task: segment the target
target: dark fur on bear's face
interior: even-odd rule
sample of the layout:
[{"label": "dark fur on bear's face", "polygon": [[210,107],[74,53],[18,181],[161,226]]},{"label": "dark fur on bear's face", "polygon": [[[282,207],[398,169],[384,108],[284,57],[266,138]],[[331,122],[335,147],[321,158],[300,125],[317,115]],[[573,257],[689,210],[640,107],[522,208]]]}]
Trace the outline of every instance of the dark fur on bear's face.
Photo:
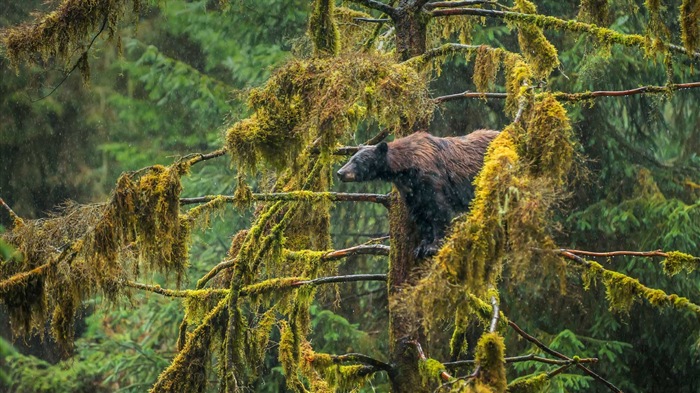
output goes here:
[{"label": "dark fur on bear's face", "polygon": [[474,195],[472,181],[483,165],[484,156],[489,143],[498,135],[498,131],[486,130],[478,130],[464,137],[438,138],[424,132],[416,133],[389,143],[381,143],[375,146],[362,147],[337,173],[340,179],[345,182],[361,182],[375,180],[391,181],[399,191],[409,210],[412,219],[418,228],[422,243],[414,251],[417,256],[422,258],[436,253],[454,215],[468,210],[469,204]]},{"label": "dark fur on bear's face", "polygon": [[361,182],[382,179],[387,179],[388,171],[387,155],[388,147],[387,142],[382,142],[374,146],[363,146],[351,158],[337,173],[341,181],[346,182]]}]

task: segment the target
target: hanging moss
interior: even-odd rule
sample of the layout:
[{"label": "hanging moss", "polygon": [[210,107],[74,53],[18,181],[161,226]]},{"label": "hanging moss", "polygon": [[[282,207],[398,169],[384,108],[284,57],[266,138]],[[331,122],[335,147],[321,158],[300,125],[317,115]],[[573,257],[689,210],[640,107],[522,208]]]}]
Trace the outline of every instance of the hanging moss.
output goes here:
[{"label": "hanging moss", "polygon": [[478,48],[474,68],[474,73],[473,80],[476,87],[477,91],[482,92],[492,91],[500,65],[500,59],[503,52],[499,49],[492,49],[483,45]]},{"label": "hanging moss", "polygon": [[249,105],[254,112],[250,118],[237,123],[227,131],[226,144],[236,163],[245,171],[253,170],[261,159],[277,169],[300,167],[307,157],[300,157],[304,147],[314,142],[326,161],[335,159],[330,153],[335,149],[340,137],[350,135],[360,121],[376,120],[381,126],[396,130],[405,127],[409,128],[417,122],[427,122],[431,118],[434,104],[428,95],[426,81],[409,65],[395,63],[391,58],[373,54],[360,54],[354,53],[331,58],[319,58],[291,61],[276,72],[264,87],[252,91],[249,98]]},{"label": "hanging moss", "polygon": [[532,88],[533,84],[532,79],[534,78],[532,70],[519,54],[508,54],[504,56],[504,63],[506,74],[506,82],[505,86],[507,95],[505,112],[514,116],[518,111],[521,100],[529,103],[532,95]]},{"label": "hanging moss", "polygon": [[559,184],[563,184],[570,171],[574,157],[573,132],[566,110],[550,93],[545,93],[536,97],[534,105],[525,118],[526,124],[526,134],[521,137],[518,152],[528,165],[528,169],[534,177],[546,177],[552,179]]},{"label": "hanging moss", "polygon": [[680,12],[679,19],[681,27],[681,36],[684,46],[688,52],[692,52],[699,47],[700,39],[700,21],[700,1],[696,0],[683,0],[680,6]]},{"label": "hanging moss", "polygon": [[313,10],[309,18],[309,25],[308,30],[314,44],[314,56],[318,57],[333,56],[338,55],[340,48],[340,33],[334,19],[335,0],[315,0]]},{"label": "hanging moss", "polygon": [[[521,51],[527,62],[532,68],[533,76],[538,79],[546,79],[553,70],[559,66],[559,62],[556,48],[546,39],[541,29],[533,25],[527,24],[522,24],[518,26],[518,39]],[[515,5],[517,10],[525,14],[536,14],[536,6],[531,2],[527,0],[516,0]]]},{"label": "hanging moss", "polygon": [[216,331],[227,325],[228,314],[226,306],[228,297],[220,300],[216,307],[209,312],[202,322],[193,332],[188,335],[185,346],[177,355],[169,367],[162,372],[154,385],[149,391],[150,393],[202,392],[206,391],[209,365],[213,348],[221,347],[221,333]]},{"label": "hanging moss", "polygon": [[609,5],[609,0],[582,0],[581,2],[577,19],[583,22],[589,23],[601,26],[608,26],[610,22]]},{"label": "hanging moss", "polygon": [[495,333],[484,333],[478,341],[475,356],[476,361],[480,368],[480,372],[478,376],[479,381],[489,386],[494,393],[503,393],[506,391],[507,383],[505,371],[505,347],[503,337]]},{"label": "hanging moss", "polygon": [[[90,41],[97,33],[104,31],[110,40],[117,34],[119,22],[129,10],[137,18],[141,5],[141,0],[128,1],[124,0],[62,0],[55,10],[47,14],[37,16],[35,23],[20,25],[4,30],[0,38],[12,65],[16,68],[23,62],[30,64],[37,64],[46,63],[51,59],[55,59],[57,64],[65,64],[67,69],[71,68],[70,62],[76,53],[81,53],[80,57],[76,64],[84,79],[89,78],[89,70],[85,48],[85,43]],[[132,6],[128,7],[129,2]]]}]

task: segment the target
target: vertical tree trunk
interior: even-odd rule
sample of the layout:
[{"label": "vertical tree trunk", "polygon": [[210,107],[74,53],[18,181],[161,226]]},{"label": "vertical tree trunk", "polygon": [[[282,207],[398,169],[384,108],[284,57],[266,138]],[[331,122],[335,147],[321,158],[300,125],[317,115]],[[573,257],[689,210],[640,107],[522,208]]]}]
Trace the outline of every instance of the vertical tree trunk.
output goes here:
[{"label": "vertical tree trunk", "polygon": [[[389,319],[391,361],[395,370],[390,376],[393,393],[428,392],[433,390],[424,385],[419,370],[419,358],[416,347],[410,342],[416,340],[422,343],[425,336],[420,325],[419,310],[411,310],[402,307],[402,288],[414,284],[418,278],[412,271],[420,261],[415,258],[413,253],[420,241],[415,224],[410,219],[408,209],[394,188],[389,217],[390,221],[391,247],[388,288],[390,301]],[[414,4],[416,0],[401,0],[393,19],[396,32],[396,45],[399,59],[404,61],[424,53],[426,49],[427,18]]]}]

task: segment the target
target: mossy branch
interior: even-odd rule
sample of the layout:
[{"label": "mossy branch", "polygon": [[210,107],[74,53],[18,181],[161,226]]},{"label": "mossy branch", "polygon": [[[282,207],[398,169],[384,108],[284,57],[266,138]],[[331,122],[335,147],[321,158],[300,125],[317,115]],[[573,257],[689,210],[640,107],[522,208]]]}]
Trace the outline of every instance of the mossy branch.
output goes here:
[{"label": "mossy branch", "polygon": [[[571,360],[558,359],[553,359],[539,356],[531,352],[530,354],[526,355],[510,357],[506,357],[505,360],[507,364],[529,361],[533,361],[546,364],[559,365],[572,365],[576,363],[596,363],[600,360],[597,358],[584,358],[572,357]],[[473,365],[477,362],[473,359],[467,359],[469,360],[464,360],[442,363],[447,368],[456,368]]]},{"label": "mossy branch", "polygon": [[[573,20],[565,20],[550,16],[535,14],[528,14],[509,11],[492,10],[469,8],[448,8],[446,9],[440,9],[428,12],[431,17],[446,17],[458,15],[468,15],[503,19],[511,22],[515,24],[522,24],[534,26],[545,29],[564,30],[579,33],[584,33],[592,36],[601,42],[611,44],[618,44],[629,47],[647,48],[648,40],[645,36],[639,35],[623,34],[608,28],[604,28],[591,24],[580,22]],[[674,52],[685,54],[693,58],[700,58],[700,53],[696,52],[690,52],[681,46],[670,44],[663,44],[665,48]]]},{"label": "mossy branch", "polygon": [[[324,192],[298,191],[291,192],[271,193],[252,193],[252,199],[258,201],[303,201],[320,202],[324,201],[343,202],[369,202],[381,204],[388,208],[390,203],[388,195],[382,194],[352,193]],[[180,198],[180,204],[185,205],[210,202],[215,199],[220,198],[229,203],[236,203],[236,196],[215,195],[217,196],[206,196],[190,198]]]},{"label": "mossy branch", "polygon": [[313,285],[313,286],[332,283],[348,282],[369,281],[387,281],[387,274],[357,274],[355,275],[333,276],[328,277],[324,277],[308,280],[301,280],[296,282],[291,285],[295,287],[307,285]]},{"label": "mossy branch", "polygon": [[[687,83],[671,84],[663,86],[656,86],[650,85],[628,90],[606,91],[593,91],[577,93],[555,92],[552,93],[555,99],[562,101],[575,102],[588,100],[603,97],[617,97],[644,94],[668,94],[675,91],[682,90],[691,89],[700,87],[700,82],[691,82]],[[488,99],[507,99],[509,95],[505,93],[489,92],[485,93],[465,91],[465,92],[436,97],[432,100],[437,104],[467,98]]]},{"label": "mossy branch", "polygon": [[0,198],[0,206],[2,206],[8,213],[12,219],[15,226],[16,225],[21,225],[23,222],[22,218],[16,214],[10,206],[5,202],[3,198]]},{"label": "mossy branch", "polygon": [[661,290],[648,287],[644,285],[638,280],[623,274],[605,268],[597,262],[588,261],[568,251],[561,251],[560,255],[585,267],[589,276],[585,278],[587,282],[586,287],[590,285],[591,279],[597,277],[601,279],[605,285],[607,290],[607,295],[611,309],[615,309],[623,311],[628,311],[634,301],[639,297],[643,297],[652,305],[658,307],[671,307],[688,310],[700,316],[700,305],[693,303],[688,299],[674,294],[670,295]]},{"label": "mossy branch", "polygon": [[[358,353],[349,353],[341,355],[313,354],[322,358],[326,356],[335,364],[348,363],[357,363],[373,367],[377,370],[391,372],[393,369],[391,365],[366,355]],[[313,359],[311,362],[313,363]]]}]

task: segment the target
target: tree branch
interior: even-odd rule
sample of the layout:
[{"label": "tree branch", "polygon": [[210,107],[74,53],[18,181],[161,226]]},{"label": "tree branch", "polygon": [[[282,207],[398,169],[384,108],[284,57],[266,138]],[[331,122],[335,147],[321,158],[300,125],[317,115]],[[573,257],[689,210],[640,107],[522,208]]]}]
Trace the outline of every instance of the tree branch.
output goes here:
[{"label": "tree branch", "polygon": [[189,165],[193,165],[200,162],[219,157],[225,155],[228,151],[224,148],[217,150],[210,153],[196,153],[193,158],[189,159]]},{"label": "tree branch", "polygon": [[[272,193],[252,193],[252,199],[259,201],[298,201],[305,200],[316,201],[326,199],[335,202],[367,202],[378,203],[388,208],[390,203],[389,196],[385,194],[351,193],[325,192],[295,191],[290,192]],[[180,198],[180,204],[185,205],[209,202],[217,198],[222,198],[227,202],[232,203],[237,202],[233,196],[217,195],[219,196],[206,196],[190,198]]]},{"label": "tree branch", "polygon": [[387,274],[357,274],[355,275],[333,276],[327,277],[323,277],[310,280],[306,280],[298,281],[292,284],[293,287],[301,286],[306,285],[318,285],[332,283],[348,282],[367,281],[387,281]]},{"label": "tree branch", "polygon": [[[645,86],[633,89],[616,91],[599,91],[576,93],[554,92],[553,95],[557,100],[573,102],[602,97],[616,97],[643,94],[665,94],[673,91],[691,89],[700,87],[700,82],[688,82],[690,83],[671,84],[664,86]],[[432,100],[438,104],[463,98],[482,98],[505,99],[508,97],[507,93],[498,93],[492,92],[484,93],[472,92],[466,91],[466,92],[436,97]]]},{"label": "tree branch", "polygon": [[590,376],[602,383],[612,391],[618,393],[622,393],[622,391],[611,383],[582,364],[580,364],[580,359],[577,363],[575,358],[570,358],[565,355],[550,348],[536,338],[523,331],[519,326],[512,321],[508,320],[508,325],[516,331],[519,335],[532,343],[545,352],[553,356],[573,363],[580,369]]},{"label": "tree branch", "polygon": [[389,18],[384,18],[380,19],[370,18],[357,17],[352,19],[356,22],[376,23],[384,23],[389,22],[392,20]]},{"label": "tree branch", "polygon": [[[545,29],[567,30],[580,33],[587,33],[601,41],[605,42],[618,44],[626,46],[635,46],[640,48],[644,48],[646,44],[646,38],[641,35],[633,35],[620,33],[611,29],[605,28],[590,24],[574,21],[569,21],[550,16],[537,14],[527,14],[509,11],[491,10],[472,8],[447,8],[430,11],[429,14],[432,17],[444,17],[458,15],[467,15],[487,17],[503,19],[516,23],[523,23]],[[700,58],[700,53],[696,52],[689,53],[686,49],[681,46],[663,43],[664,47],[674,52],[681,53],[694,58]]]},{"label": "tree branch", "polygon": [[396,16],[397,10],[389,5],[375,0],[350,0],[351,2],[359,4],[368,8],[374,9],[382,12],[386,14],[392,18],[392,19]]},{"label": "tree branch", "polygon": [[22,223],[23,219],[15,213],[11,207],[5,202],[3,198],[0,198],[0,206],[2,206],[9,214],[15,224]]},{"label": "tree branch", "polygon": [[[532,353],[527,355],[508,357],[504,359],[506,363],[514,363],[528,361],[533,361],[547,364],[558,365],[572,365],[576,362],[581,363],[596,363],[600,360],[597,358],[577,358],[575,357],[570,360],[559,360],[542,357]],[[465,360],[443,363],[444,366],[450,368],[456,368],[475,364],[477,360],[471,359]]]},{"label": "tree branch", "polygon": [[501,6],[500,4],[495,1],[489,0],[468,0],[464,1],[440,1],[428,3],[422,7],[427,10],[432,10],[438,8],[447,8],[462,7],[474,5],[487,4],[491,4]]},{"label": "tree branch", "polygon": [[572,254],[599,257],[627,256],[650,257],[668,257],[668,254],[661,250],[649,251],[622,251],[600,252],[595,252],[582,250],[564,249],[560,249],[556,252],[562,253],[567,252]]},{"label": "tree branch", "polygon": [[345,362],[360,363],[366,365],[371,366],[377,369],[389,372],[392,370],[392,366],[388,364],[363,354],[357,353],[350,353],[342,355],[330,355],[330,356],[334,363],[347,363]]},{"label": "tree branch", "polygon": [[[419,342],[415,340],[413,340],[408,342],[414,345],[415,345],[417,352],[418,352],[419,360],[423,361],[427,361],[427,358]],[[442,370],[439,375],[442,380],[447,381],[451,380],[453,378],[450,374],[443,370]]]}]

